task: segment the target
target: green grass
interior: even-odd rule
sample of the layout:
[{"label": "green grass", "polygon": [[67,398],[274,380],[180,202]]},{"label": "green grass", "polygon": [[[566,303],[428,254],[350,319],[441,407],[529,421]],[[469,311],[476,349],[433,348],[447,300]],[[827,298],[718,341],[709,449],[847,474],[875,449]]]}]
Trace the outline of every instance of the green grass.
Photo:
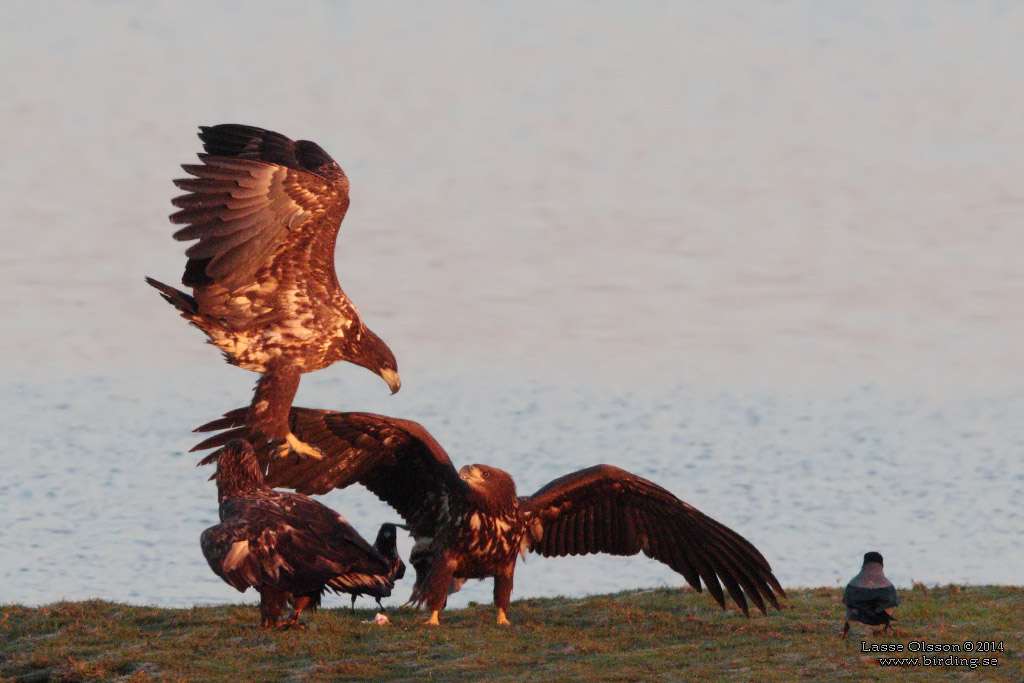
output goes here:
[{"label": "green grass", "polygon": [[[903,590],[896,637],[873,636],[868,627],[855,624],[848,645],[838,639],[842,623],[841,590],[832,588],[792,590],[783,611],[746,618],[734,611],[721,612],[707,596],[687,590],[659,589],[577,599],[536,599],[513,602],[510,627],[496,627],[490,604],[443,612],[439,629],[424,626],[425,614],[407,609],[391,610],[392,626],[380,627],[359,623],[373,616],[371,610],[325,610],[308,616],[306,631],[263,632],[256,628],[257,610],[252,605],[164,609],[95,601],[53,604],[37,608],[10,605],[0,606],[0,677],[4,680],[202,680],[303,681],[307,680],[560,681],[661,681],[726,680],[769,682],[800,679],[824,681],[927,680],[1024,681],[1024,589],[1016,587],[949,587]],[[996,667],[924,667],[896,669],[879,667],[877,654],[861,653],[861,641],[882,643],[996,641],[1004,644]],[[991,656],[960,653],[962,657]]]}]

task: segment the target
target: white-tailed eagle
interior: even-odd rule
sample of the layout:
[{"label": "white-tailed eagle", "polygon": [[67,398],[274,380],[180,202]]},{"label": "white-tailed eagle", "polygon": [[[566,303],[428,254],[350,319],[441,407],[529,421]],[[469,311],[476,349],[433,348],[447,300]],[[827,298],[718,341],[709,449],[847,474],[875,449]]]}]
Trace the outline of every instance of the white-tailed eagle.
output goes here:
[{"label": "white-tailed eagle", "polygon": [[[305,608],[318,606],[325,590],[371,596],[378,600],[389,595],[394,584],[394,569],[392,563],[360,536],[339,514],[304,495],[273,490],[265,484],[261,467],[249,443],[238,439],[229,442],[216,456],[220,523],[205,530],[201,536],[201,548],[212,570],[231,586],[242,592],[253,586],[260,594],[261,628],[295,627],[299,625],[299,616]],[[288,619],[280,620],[285,603],[292,603],[292,612]]]},{"label": "white-tailed eagle", "polygon": [[288,412],[302,375],[343,360],[360,365],[383,377],[394,394],[401,387],[395,357],[387,345],[364,324],[356,308],[340,288],[334,264],[335,246],[340,225],[349,205],[349,181],[339,165],[317,144],[304,140],[294,141],[277,133],[250,126],[225,124],[199,129],[205,152],[198,155],[202,163],[182,166],[193,177],[174,181],[187,193],[171,201],[180,210],[170,216],[173,223],[186,225],[174,234],[175,240],[199,240],[185,251],[188,259],[181,283],[193,289],[191,295],[147,277],[146,281],[219,348],[229,363],[261,374],[247,417],[255,444],[271,441],[283,456],[292,451],[316,458],[320,453],[287,430]]},{"label": "white-tailed eagle", "polygon": [[[530,496],[518,496],[511,476],[487,465],[468,465],[457,471],[445,451],[419,423],[364,413],[347,413],[292,407],[290,415],[290,430],[325,453],[322,460],[271,457],[269,449],[257,453],[271,483],[313,495],[359,483],[394,508],[407,523],[418,547],[413,560],[418,576],[411,601],[430,610],[429,623],[436,624],[449,592],[464,579],[493,577],[498,623],[506,623],[517,557],[529,551],[548,557],[597,553],[632,556],[641,552],[679,572],[697,591],[704,585],[724,609],[723,585],[742,612],[748,614],[748,599],[764,613],[767,603],[779,608],[777,597],[786,595],[762,554],[746,539],[650,481],[611,465],[597,465],[556,479]],[[222,431],[196,446],[193,450],[217,447],[248,433],[245,409],[237,409],[195,431]]]}]

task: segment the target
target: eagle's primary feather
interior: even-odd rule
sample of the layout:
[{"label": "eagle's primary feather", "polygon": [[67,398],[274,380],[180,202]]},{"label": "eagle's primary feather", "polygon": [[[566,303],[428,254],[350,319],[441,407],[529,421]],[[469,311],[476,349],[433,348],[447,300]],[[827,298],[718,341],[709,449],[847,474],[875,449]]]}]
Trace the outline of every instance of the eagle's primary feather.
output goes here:
[{"label": "eagle's primary feather", "polygon": [[[466,579],[494,577],[499,622],[505,622],[517,556],[528,551],[550,556],[604,553],[627,556],[642,553],[675,569],[698,591],[704,585],[724,609],[726,591],[746,615],[749,601],[764,613],[768,604],[779,608],[777,597],[786,595],[762,554],[746,539],[650,481],[611,465],[598,465],[556,479],[531,496],[517,497],[513,480],[506,472],[484,465],[470,465],[457,472],[446,452],[419,423],[364,413],[347,413],[292,407],[290,429],[326,454],[321,461],[271,458],[268,451],[258,454],[272,484],[315,495],[359,482],[391,506],[406,520],[416,543],[411,560],[418,572],[412,602],[429,606],[434,624],[448,594]],[[197,445],[193,450],[217,447],[248,432],[241,408],[195,430],[220,432]]]},{"label": "eagle's primary feather", "polygon": [[339,285],[334,263],[335,247],[340,225],[349,205],[349,181],[338,164],[317,144],[304,140],[294,141],[277,133],[250,126],[227,124],[200,128],[205,152],[198,156],[203,163],[182,165],[192,177],[174,182],[187,193],[171,201],[179,209],[170,220],[185,226],[174,234],[175,240],[198,240],[185,251],[188,258],[181,283],[192,289],[192,295],[150,278],[145,280],[224,353],[227,362],[263,375],[258,383],[247,419],[255,442],[272,441],[286,454],[288,448],[314,457],[319,454],[287,430],[288,411],[302,375],[344,360],[365,367],[385,379],[394,393],[400,386],[395,357],[387,345],[364,324],[358,312]]}]

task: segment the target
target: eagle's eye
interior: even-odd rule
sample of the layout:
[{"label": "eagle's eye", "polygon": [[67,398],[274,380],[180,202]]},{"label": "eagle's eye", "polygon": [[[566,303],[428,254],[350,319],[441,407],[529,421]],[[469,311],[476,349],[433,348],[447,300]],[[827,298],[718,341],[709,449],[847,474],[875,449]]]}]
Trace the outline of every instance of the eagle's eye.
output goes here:
[{"label": "eagle's eye", "polygon": [[482,476],[483,478],[487,478],[489,475],[489,471],[485,470],[482,471]]}]

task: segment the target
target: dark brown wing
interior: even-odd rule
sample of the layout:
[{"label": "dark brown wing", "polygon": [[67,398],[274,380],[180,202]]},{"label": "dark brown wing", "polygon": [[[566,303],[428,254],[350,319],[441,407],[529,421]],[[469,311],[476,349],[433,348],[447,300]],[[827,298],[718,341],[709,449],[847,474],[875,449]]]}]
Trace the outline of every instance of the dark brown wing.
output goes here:
[{"label": "dark brown wing", "polygon": [[673,568],[699,591],[702,580],[718,603],[725,607],[721,581],[743,613],[749,614],[745,594],[762,612],[766,612],[765,599],[778,609],[777,595],[785,595],[766,560],[752,544],[735,532],[707,516],[652,482],[611,465],[598,465],[554,480],[532,496],[519,499],[527,520],[531,550],[547,557],[599,553],[633,555],[640,552]]},{"label": "dark brown wing", "polygon": [[[325,455],[322,460],[296,457],[280,458],[272,457],[270,448],[257,449],[257,456],[267,468],[267,482],[269,486],[289,488],[305,494],[322,494],[334,488],[344,488],[354,483],[362,484],[401,515],[415,536],[433,537],[441,524],[447,523],[450,510],[459,505],[465,496],[465,486],[444,450],[422,426],[414,422],[365,413],[348,413],[292,407],[288,425],[299,439],[318,448]],[[245,426],[247,408],[230,411],[223,418],[199,427],[200,432],[225,430],[192,448],[198,450],[222,446],[233,438],[248,438],[248,430]],[[214,453],[199,463],[208,464],[216,458]]]},{"label": "dark brown wing", "polygon": [[270,496],[225,501],[221,506],[222,523],[206,530],[201,537],[201,546],[211,568],[228,583],[239,590],[269,582],[290,593],[306,594],[321,591],[326,586],[336,590],[386,597],[393,586],[388,562],[336,513],[313,500],[291,494],[268,492]]},{"label": "dark brown wing", "polygon": [[[195,288],[217,284],[230,292],[253,282],[259,269],[266,267],[280,271],[298,267],[314,272],[319,277],[334,277],[334,248],[340,224],[348,206],[348,181],[340,167],[320,146],[308,141],[293,141],[282,135],[251,126],[227,124],[200,128],[206,154],[199,154],[202,164],[182,166],[193,178],[175,180],[176,186],[188,192],[171,202],[181,210],[171,215],[171,222],[188,225],[174,234],[176,240],[200,240],[185,252],[189,257],[182,283]],[[279,279],[299,281],[307,278],[279,274]]]}]

